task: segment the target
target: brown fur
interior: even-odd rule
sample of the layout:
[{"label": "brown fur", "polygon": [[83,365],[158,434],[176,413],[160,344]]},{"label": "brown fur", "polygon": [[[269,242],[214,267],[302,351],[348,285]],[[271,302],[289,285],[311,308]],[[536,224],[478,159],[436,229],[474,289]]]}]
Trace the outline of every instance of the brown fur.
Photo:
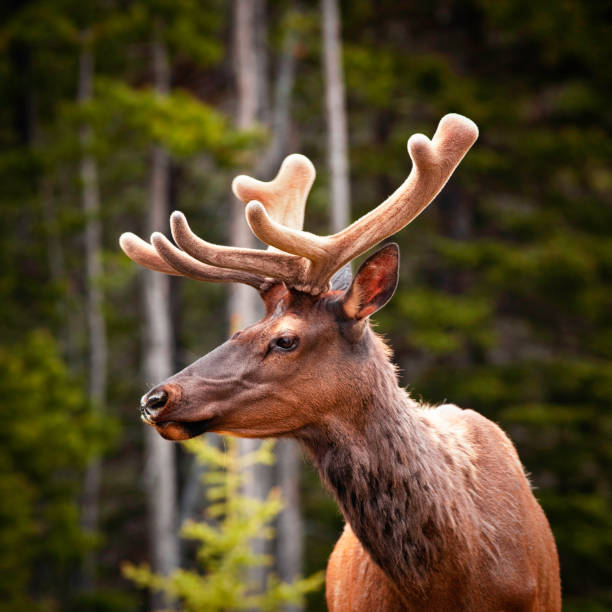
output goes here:
[{"label": "brown fur", "polygon": [[[372,359],[370,375],[346,396],[360,398],[354,409],[359,418],[343,424],[345,431],[315,428],[303,433],[303,440],[326,483],[334,493],[348,524],[329,561],[327,596],[329,610],[538,610],[547,611],[560,610],[559,572],[554,541],[547,522],[531,491],[513,446],[500,428],[475,412],[451,406],[432,408],[419,406],[395,385],[395,373],[379,359]],[[363,390],[370,389],[367,403],[362,398]],[[377,398],[383,398],[390,403],[386,406]]]},{"label": "brown fur", "polygon": [[[455,610],[492,611],[530,610],[552,612],[560,610],[559,568],[554,541],[545,516],[534,497],[513,445],[499,427],[475,412],[448,405],[432,408],[417,404],[398,385],[396,370],[389,360],[389,349],[370,329],[366,316],[390,297],[397,277],[397,250],[388,246],[362,266],[349,290],[316,297],[276,286],[265,293],[266,316],[143,397],[143,417],[168,439],[181,439],[210,430],[248,437],[289,436],[298,439],[308,451],[325,482],[335,496],[348,524],[329,561],[327,590],[328,606],[333,611]],[[278,348],[277,339],[295,338],[295,346],[286,351]]]}]

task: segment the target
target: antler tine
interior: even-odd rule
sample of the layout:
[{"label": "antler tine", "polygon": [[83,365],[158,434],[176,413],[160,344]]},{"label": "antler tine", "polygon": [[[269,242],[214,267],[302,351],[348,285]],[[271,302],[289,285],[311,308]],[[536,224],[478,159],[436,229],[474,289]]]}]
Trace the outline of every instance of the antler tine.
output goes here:
[{"label": "antler tine", "polygon": [[182,273],[176,270],[160,257],[154,248],[149,244],[131,232],[125,232],[120,236],[119,241],[120,247],[129,258],[142,266],[154,271],[157,271],[171,275],[182,276]]},{"label": "antler tine", "polygon": [[238,282],[252,286],[259,290],[266,280],[261,276],[242,271],[211,266],[198,261],[176,247],[162,234],[158,232],[154,232],[151,237],[151,243],[159,256],[170,266],[186,277],[204,281],[221,282]]},{"label": "antler tine", "polygon": [[408,150],[413,163],[413,167],[406,181],[384,202],[348,227],[334,235],[321,237],[284,228],[270,218],[265,209],[256,203],[250,203],[246,210],[247,219],[254,234],[266,243],[285,251],[308,258],[307,282],[317,291],[325,290],[332,275],[348,262],[406,226],[432,201],[446,183],[461,160],[478,137],[478,127],[470,120],[458,114],[447,114],[440,122],[432,141],[421,134],[415,134],[408,140]]},{"label": "antler tine", "polygon": [[177,276],[183,276],[193,280],[213,282],[241,282],[259,289],[264,282],[263,277],[241,272],[216,268],[197,261],[176,248],[162,235],[156,232],[152,235],[151,239],[154,246],[146,242],[131,232],[126,232],[120,236],[119,242],[122,249],[130,259],[151,270]]},{"label": "antler tine", "polygon": [[292,285],[300,281],[304,273],[304,265],[299,259],[286,253],[274,252],[252,249],[221,246],[210,243],[200,238],[192,232],[184,215],[177,210],[171,214],[171,228],[174,239],[178,246],[198,261],[207,263],[212,266],[245,272],[282,281]]},{"label": "antler tine", "polygon": [[441,120],[432,140],[421,134],[415,134],[409,139],[407,147],[413,163],[413,167],[406,181],[388,198],[376,208],[333,237],[334,246],[343,263],[337,265],[342,265],[403,228],[421,213],[440,192],[462,159],[478,137],[478,128],[474,122],[458,114],[447,114]]},{"label": "antler tine", "polygon": [[312,261],[323,261],[328,255],[326,245],[328,238],[317,236],[308,232],[285,227],[270,218],[267,211],[259,201],[252,201],[247,206],[245,210],[247,221],[253,232],[262,242],[273,246],[282,251],[302,256]]},{"label": "antler tine", "polygon": [[268,182],[260,181],[245,175],[241,175],[235,178],[232,184],[232,189],[237,198],[246,204],[254,199],[261,202],[271,218],[283,226],[294,229],[301,230],[304,222],[304,211],[307,198],[316,175],[315,168],[308,158],[299,154],[292,154],[285,158],[275,178]]}]

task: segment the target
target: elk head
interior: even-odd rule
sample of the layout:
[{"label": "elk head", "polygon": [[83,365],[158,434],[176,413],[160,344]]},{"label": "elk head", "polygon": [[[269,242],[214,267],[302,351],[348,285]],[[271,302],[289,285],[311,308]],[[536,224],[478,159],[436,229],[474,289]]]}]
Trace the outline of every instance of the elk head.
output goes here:
[{"label": "elk head", "polygon": [[354,383],[363,379],[363,369],[375,347],[367,319],[390,299],[397,285],[399,250],[396,244],[388,244],[364,262],[352,281],[346,267],[353,259],[406,226],[434,199],[479,134],[473,121],[452,113],[442,119],[432,140],[418,133],[410,138],[407,147],[414,166],[405,182],[379,206],[335,235],[318,236],[302,231],[305,203],[315,175],[313,166],[304,156],[292,155],[285,159],[275,180],[265,183],[242,175],[233,181],[234,194],[246,204],[246,219],[253,233],[270,247],[266,251],[213,245],[194,235],[181,212],[171,214],[171,228],[176,247],[160,233],[153,233],[150,245],[131,233],[121,235],[120,245],[131,259],[150,269],[203,281],[246,283],[259,291],[267,311],[260,321],[235,334],[222,345],[149,391],[141,400],[141,417],[165,438],[179,441],[208,431],[251,437],[293,435],[311,424],[331,419]]}]

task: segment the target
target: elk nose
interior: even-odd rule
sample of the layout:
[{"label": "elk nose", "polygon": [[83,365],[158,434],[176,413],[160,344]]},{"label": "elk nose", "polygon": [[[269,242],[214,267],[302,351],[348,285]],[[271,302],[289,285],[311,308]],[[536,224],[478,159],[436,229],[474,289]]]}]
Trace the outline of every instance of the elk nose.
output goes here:
[{"label": "elk nose", "polygon": [[141,398],[140,405],[141,414],[144,420],[148,422],[161,412],[166,406],[168,402],[169,396],[168,392],[163,388],[156,388],[146,394]]}]

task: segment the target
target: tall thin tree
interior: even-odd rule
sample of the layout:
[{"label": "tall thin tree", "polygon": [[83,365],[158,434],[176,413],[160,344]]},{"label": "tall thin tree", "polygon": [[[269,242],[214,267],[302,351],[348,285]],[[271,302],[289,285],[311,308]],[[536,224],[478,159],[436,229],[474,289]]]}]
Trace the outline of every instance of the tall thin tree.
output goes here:
[{"label": "tall thin tree", "polygon": [[340,20],[337,0],[322,0],[322,17],[323,51],[328,145],[328,161],[330,172],[330,196],[332,231],[337,232],[348,225],[350,213],[350,195],[348,165],[348,140],[345,93],[342,63],[342,50],[340,34]]},{"label": "tall thin tree", "polygon": [[[252,129],[261,115],[262,103],[266,98],[264,92],[266,85],[263,81],[264,63],[261,58],[262,48],[261,23],[265,16],[265,0],[235,0],[233,15],[233,39],[237,96],[236,122],[238,129]],[[259,300],[253,289],[245,285],[231,285],[229,302],[230,334],[258,319]],[[254,246],[254,240],[245,220],[244,213],[244,205],[235,198],[232,198],[231,233],[230,239],[232,244],[245,247]],[[271,477],[270,470],[253,468],[248,475],[245,487],[245,494],[250,497],[261,499],[265,498],[271,486]],[[251,569],[249,577],[253,584],[262,592],[265,588],[267,577],[266,567],[260,567]],[[253,451],[261,443],[257,440],[242,439],[239,443],[239,452],[245,454]],[[258,540],[251,543],[255,552],[262,553],[268,548],[264,540]]]},{"label": "tall thin tree", "polygon": [[[159,573],[168,574],[178,566],[179,554],[177,531],[177,509],[176,458],[174,445],[162,439],[150,428],[146,428],[145,481],[149,520],[149,538],[153,569]],[[173,343],[173,334],[170,311],[169,279],[163,275],[147,271],[144,285],[145,333],[145,377],[147,381],[162,379],[170,375],[173,369],[172,349]],[[149,195],[149,208],[147,222],[148,233],[164,228],[169,215],[169,156],[161,145],[154,145],[151,152]],[[170,90],[170,70],[166,49],[163,41],[160,24],[156,24],[151,45],[154,85],[157,96],[166,96]],[[151,600],[151,608],[155,609],[163,603],[158,597]]]},{"label": "tall thin tree", "polygon": [[[102,255],[102,224],[100,218],[100,200],[97,165],[92,150],[92,130],[90,125],[83,123],[78,131],[81,149],[80,164],[81,193],[82,205],[85,218],[85,250],[89,360],[89,397],[94,409],[101,410],[105,406],[107,381],[107,344],[106,327],[103,309],[103,291],[100,284],[103,272]],[[95,456],[87,467],[84,485],[82,517],[83,529],[88,533],[94,533],[98,530],[100,488],[102,472],[101,458]],[[82,31],[79,58],[78,89],[78,104],[85,104],[91,99],[94,68],[91,32]],[[83,571],[83,587],[88,588],[93,587],[95,576],[95,558],[92,551],[86,556]]]}]

